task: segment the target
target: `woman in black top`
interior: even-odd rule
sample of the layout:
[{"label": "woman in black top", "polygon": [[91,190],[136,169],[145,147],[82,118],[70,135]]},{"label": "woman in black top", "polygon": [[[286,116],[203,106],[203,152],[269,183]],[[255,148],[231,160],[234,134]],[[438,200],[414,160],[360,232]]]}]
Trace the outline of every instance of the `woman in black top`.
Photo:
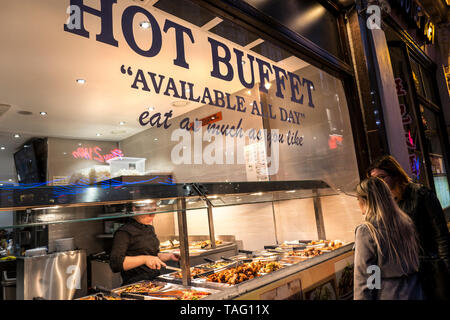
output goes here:
[{"label": "woman in black top", "polygon": [[[143,280],[152,280],[160,274],[159,270],[167,265],[163,262],[170,260],[178,261],[180,256],[169,253],[163,253],[159,252],[159,242],[152,224],[155,214],[146,214],[132,217],[129,221],[115,232],[113,244],[110,257],[110,266],[113,272],[121,272],[123,282],[122,285],[125,285]],[[135,213],[154,211],[154,206],[134,204],[132,209]]]},{"label": "woman in black top", "polygon": [[410,216],[414,223],[417,230],[421,249],[421,259],[420,264],[422,283],[423,288],[428,299],[450,299],[450,237],[444,213],[436,194],[427,187],[412,182],[409,177],[397,161],[391,156],[383,156],[372,164],[367,171],[367,177],[379,177],[387,183],[399,207]]}]

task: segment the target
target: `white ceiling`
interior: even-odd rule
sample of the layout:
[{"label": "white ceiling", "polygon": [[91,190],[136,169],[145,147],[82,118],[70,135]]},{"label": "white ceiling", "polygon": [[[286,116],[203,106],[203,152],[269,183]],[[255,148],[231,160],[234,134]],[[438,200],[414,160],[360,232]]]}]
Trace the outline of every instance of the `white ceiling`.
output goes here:
[{"label": "white ceiling", "polygon": [[[124,76],[120,71],[121,65],[130,66],[135,71],[139,68],[147,72],[152,72],[174,78],[176,82],[182,80],[194,83],[199,95],[205,86],[231,93],[242,89],[236,73],[234,81],[226,82],[209,76],[212,69],[210,46],[207,40],[209,36],[226,43],[230,48],[239,46],[148,5],[145,8],[153,14],[162,28],[166,18],[191,28],[195,39],[195,44],[185,41],[186,57],[191,69],[186,69],[173,65],[176,54],[173,30],[163,34],[163,46],[158,56],[151,58],[141,57],[129,48],[122,34],[121,17],[123,10],[130,5],[136,5],[136,1],[120,0],[114,7],[114,35],[119,44],[118,48],[95,41],[95,37],[100,31],[100,19],[89,14],[85,14],[85,27],[90,33],[89,40],[62,30],[68,16],[66,12],[70,0],[30,0],[12,1],[1,0],[0,8],[0,104],[8,104],[12,107],[0,117],[0,144],[8,145],[8,151],[18,147],[25,141],[11,138],[11,133],[19,133],[25,137],[52,137],[120,141],[148,128],[140,126],[137,120],[140,114],[150,106],[163,113],[173,109],[176,116],[201,106],[191,102],[187,107],[177,108],[170,106],[176,99],[152,92],[131,89],[134,77]],[[149,48],[152,30],[144,30],[138,26],[145,16],[137,14],[135,21],[135,36],[141,48]],[[297,70],[306,65],[301,59],[291,57],[276,64],[289,71]],[[86,5],[99,8],[99,0],[84,0]],[[16,113],[23,110],[33,112],[27,117]],[[86,79],[86,84],[80,85],[75,82],[78,78]],[[0,180],[5,179],[3,168],[0,162]],[[42,111],[48,112],[47,116],[38,115]],[[122,127],[118,124],[122,121],[127,122]],[[270,61],[265,56],[260,59]],[[251,77],[246,73],[246,80]],[[245,65],[247,72],[250,67]]]}]

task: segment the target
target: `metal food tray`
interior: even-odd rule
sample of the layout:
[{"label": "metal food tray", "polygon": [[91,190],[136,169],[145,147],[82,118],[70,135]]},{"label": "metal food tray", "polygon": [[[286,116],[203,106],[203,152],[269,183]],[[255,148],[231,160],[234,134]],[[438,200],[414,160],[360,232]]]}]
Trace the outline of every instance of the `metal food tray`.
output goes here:
[{"label": "metal food tray", "polygon": [[[143,280],[138,282],[122,286],[111,290],[111,293],[118,295],[119,295],[127,288],[131,286],[136,285],[142,283],[151,283],[156,285],[157,286],[163,286],[162,288],[156,291],[151,291],[154,292],[161,292],[172,286],[172,284],[166,282],[150,280]],[[142,293],[140,294],[144,294],[146,293]]]},{"label": "metal food tray", "polygon": [[[197,246],[189,245],[189,249],[192,250],[205,250],[205,251],[213,249],[211,246],[212,245],[209,245],[203,248]],[[165,252],[179,249],[181,245],[177,245],[177,246],[161,247],[160,250]],[[221,247],[231,245],[235,243],[231,242],[228,242],[224,241],[220,244],[216,244],[216,248],[220,248]],[[194,253],[198,253],[198,252],[194,252]],[[204,251],[199,252],[199,253],[200,253]]]},{"label": "metal food tray", "polygon": [[[158,278],[166,280],[170,280],[173,283],[180,283],[182,282],[182,278],[179,278],[175,277],[175,273],[176,274],[179,272],[177,271],[169,273],[160,275],[159,274]],[[200,276],[204,274],[209,274],[213,273],[215,269],[201,267],[199,266],[193,266],[195,267],[191,267],[191,269],[198,268],[205,269],[209,269],[203,273],[197,275],[193,277],[192,276],[190,277],[194,280]]]},{"label": "metal food tray", "polygon": [[[222,290],[226,288],[233,287],[240,284],[239,283],[234,285],[232,284],[209,281],[205,278],[199,278],[199,279],[192,280],[199,284],[200,284],[208,287],[215,288]],[[213,269],[215,270],[211,274],[220,272],[231,268],[236,267],[244,263],[244,261],[243,260],[239,260],[234,263],[233,263],[228,266],[218,269]],[[282,266],[283,267],[287,267],[292,265],[293,264],[284,263],[278,260],[269,260],[266,262],[279,262]],[[258,273],[261,277],[268,274],[272,273],[277,271],[271,271],[273,272],[265,273]],[[258,278],[254,278],[254,279],[247,280],[240,283],[248,282]]]},{"label": "metal food tray", "polygon": [[[212,294],[220,292],[220,290],[216,289],[197,286],[184,286],[180,284],[171,284],[170,288],[164,290],[159,292],[166,292],[174,290],[189,290],[207,292],[211,294],[212,296]],[[171,297],[158,297],[147,295],[146,297],[145,295],[145,300],[177,300]],[[206,297],[200,298],[200,300],[205,298],[209,296],[204,296]]]}]

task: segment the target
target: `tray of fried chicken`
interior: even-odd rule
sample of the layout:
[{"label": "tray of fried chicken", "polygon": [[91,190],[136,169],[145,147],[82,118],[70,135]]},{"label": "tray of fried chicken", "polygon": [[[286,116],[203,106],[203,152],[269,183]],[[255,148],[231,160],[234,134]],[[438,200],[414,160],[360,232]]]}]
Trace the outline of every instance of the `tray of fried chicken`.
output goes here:
[{"label": "tray of fried chicken", "polygon": [[228,285],[235,285],[245,281],[247,281],[263,275],[277,270],[283,267],[282,263],[275,261],[266,261],[261,260],[257,261],[242,263],[242,261],[239,265],[219,271],[213,273],[203,278],[208,282],[223,284]]}]

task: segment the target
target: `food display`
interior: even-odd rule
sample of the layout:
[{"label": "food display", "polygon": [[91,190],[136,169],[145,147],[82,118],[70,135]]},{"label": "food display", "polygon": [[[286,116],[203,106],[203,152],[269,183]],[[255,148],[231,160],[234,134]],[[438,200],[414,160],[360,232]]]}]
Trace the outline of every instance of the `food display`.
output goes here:
[{"label": "food display", "polygon": [[245,263],[239,266],[221,271],[210,275],[206,277],[207,281],[229,284],[230,285],[235,285],[244,281],[253,279],[253,278],[261,276],[261,273],[268,273],[279,269],[283,266],[279,263],[275,262],[270,262],[254,261],[256,262]]},{"label": "food display", "polygon": [[294,251],[290,251],[288,252],[288,256],[296,256],[300,257],[311,258],[322,254],[323,252],[323,251],[316,248],[311,247],[303,250]]},{"label": "food display", "polygon": [[109,295],[97,294],[96,295],[92,295],[80,298],[77,300],[87,300],[91,301],[95,300],[99,301],[100,300],[122,300],[122,298]]},{"label": "food display", "polygon": [[147,295],[147,297],[152,298],[168,300],[198,300],[203,298],[211,294],[211,292],[202,291],[198,290],[187,289],[185,290],[174,290],[166,291],[158,293],[152,293]]},{"label": "food display", "polygon": [[321,248],[321,250],[334,250],[342,246],[343,246],[343,242],[339,240],[320,240],[318,241],[312,241],[307,244],[307,246],[313,246],[319,248]]},{"label": "food display", "polygon": [[176,240],[168,240],[160,243],[160,247],[161,249],[178,248],[180,246],[180,242]]},{"label": "food display", "polygon": [[228,261],[218,261],[218,262],[207,264],[202,265],[203,267],[211,269],[216,269],[225,267],[229,265],[234,262]]},{"label": "food display", "polygon": [[119,293],[118,294],[123,292],[128,293],[149,293],[161,291],[165,286],[165,284],[155,283],[147,281],[145,281],[134,284],[121,288],[115,290],[115,293]]},{"label": "food display", "polygon": [[[194,267],[192,268],[191,269],[191,277],[194,277],[209,271],[211,271],[211,269],[202,268]],[[182,278],[182,273],[180,272],[170,273],[169,275],[175,278],[180,279]]]},{"label": "food display", "polygon": [[[189,244],[189,247],[192,248],[197,248],[204,249],[211,246],[211,241],[209,240],[206,240],[202,241],[194,241]],[[219,240],[215,240],[216,245],[219,245],[223,243],[223,241]]]}]

